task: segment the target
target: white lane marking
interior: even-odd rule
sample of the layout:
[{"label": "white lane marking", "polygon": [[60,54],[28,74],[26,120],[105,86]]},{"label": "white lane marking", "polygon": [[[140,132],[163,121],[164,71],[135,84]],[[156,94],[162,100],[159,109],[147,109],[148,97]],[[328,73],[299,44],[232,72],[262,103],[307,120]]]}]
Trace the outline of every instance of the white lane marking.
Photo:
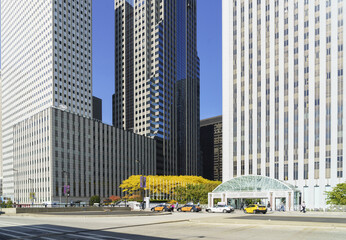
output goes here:
[{"label": "white lane marking", "polygon": [[[36,237],[38,235],[34,235],[22,232],[6,229],[3,229],[3,228],[0,230],[14,233],[17,233],[18,235],[18,233],[23,235],[26,236]],[[6,223],[2,222],[2,224],[8,226],[13,227],[24,228],[33,229],[35,228],[29,227],[31,225],[18,225]],[[41,237],[42,239],[53,240],[54,240],[54,239],[46,237]],[[21,238],[24,236],[17,235],[13,237],[17,238]],[[0,234],[4,234],[6,233],[2,233]]]},{"label": "white lane marking", "polygon": [[[94,231],[104,231],[102,230],[92,229],[94,230],[87,231],[83,232],[85,231],[80,232],[78,231],[74,231],[77,232],[79,234],[84,234],[89,236],[100,237],[111,239],[122,240],[131,240],[131,239],[116,237],[104,235],[100,235],[95,233],[91,233]],[[40,226],[39,228],[45,229],[56,230],[56,229],[51,228],[46,226]],[[73,231],[71,230],[66,231],[64,230],[59,230],[61,229],[57,230],[63,232],[68,233],[73,233]],[[108,232],[111,233],[113,232]]]},{"label": "white lane marking", "polygon": [[[90,236],[100,237],[112,239],[121,240],[130,240],[132,239],[125,238],[115,237],[113,236],[101,235],[93,233],[86,232],[82,234],[92,235]],[[116,233],[114,232],[109,232],[108,230],[108,233]]]},{"label": "white lane marking", "polygon": [[3,235],[8,236],[14,238],[18,238],[18,236],[16,235],[9,234],[2,232],[1,231],[0,236]]},{"label": "white lane marking", "polygon": [[[31,236],[32,237],[36,235],[34,235],[22,232],[12,230],[6,229],[2,229],[0,230],[5,231],[13,233],[21,234],[25,236]],[[16,235],[18,236],[16,237],[24,237],[22,236]]]},{"label": "white lane marking", "polygon": [[[57,233],[61,233],[74,232],[71,230],[66,230],[58,229],[50,227],[44,226],[40,226],[36,228],[46,229],[54,231],[57,231]],[[63,227],[65,226],[61,226],[55,225],[58,227]]]},{"label": "white lane marking", "polygon": [[[73,230],[63,230],[49,227],[45,226],[36,226],[34,227],[30,225],[25,224],[19,224],[0,222],[0,224],[8,226],[19,227],[21,227],[31,229],[35,229],[44,231],[52,233],[58,233],[56,234],[63,233],[72,233],[68,235],[71,235],[73,232]],[[100,229],[101,230],[93,229],[95,230],[91,230],[91,232],[81,232],[77,234],[84,234],[89,236],[99,237],[96,239],[100,239],[100,237],[109,239],[122,240],[130,240],[132,239],[118,237],[103,235],[96,234],[94,233],[90,233],[93,231],[104,231]],[[42,237],[40,238],[50,239],[52,238]],[[81,235],[81,237],[86,237],[88,236]],[[115,232],[111,232],[107,231],[110,233],[114,233]],[[58,226],[61,227],[65,227],[63,226]],[[17,237],[19,236],[15,236],[13,237]]]},{"label": "white lane marking", "polygon": [[67,233],[66,235],[77,237],[85,238],[90,239],[98,240],[101,238],[99,238],[90,237],[81,235],[77,234],[79,235],[75,234],[71,234]]}]

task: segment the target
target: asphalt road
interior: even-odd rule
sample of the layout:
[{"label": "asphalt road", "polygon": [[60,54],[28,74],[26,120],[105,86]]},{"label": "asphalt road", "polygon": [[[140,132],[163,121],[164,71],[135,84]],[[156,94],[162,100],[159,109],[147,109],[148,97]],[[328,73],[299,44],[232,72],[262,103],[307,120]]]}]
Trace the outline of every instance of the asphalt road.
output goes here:
[{"label": "asphalt road", "polygon": [[284,240],[298,239],[302,240],[306,239],[321,240],[329,239],[344,240],[346,235],[346,226],[345,222],[346,216],[331,216],[323,215],[317,216],[301,215],[291,216],[283,214],[251,215],[240,212],[228,214],[216,213],[175,213],[167,215],[156,215],[148,216],[128,215],[127,217],[86,215],[82,216],[68,215],[63,216],[57,215],[8,216],[4,215],[0,216],[0,240],[6,239],[42,239],[51,240],[56,239],[67,240],[78,239],[92,240],[105,239],[128,240],[186,239],[187,240],[197,239],[230,240],[228,239]]}]

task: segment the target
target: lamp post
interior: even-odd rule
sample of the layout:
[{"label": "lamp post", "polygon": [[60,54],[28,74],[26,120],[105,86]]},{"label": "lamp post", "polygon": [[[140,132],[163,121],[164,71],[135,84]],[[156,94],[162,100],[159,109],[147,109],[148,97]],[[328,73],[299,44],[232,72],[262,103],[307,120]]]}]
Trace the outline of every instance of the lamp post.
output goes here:
[{"label": "lamp post", "polygon": [[66,174],[66,185],[64,186],[64,190],[66,191],[65,195],[66,193],[66,208],[68,205],[68,199],[70,191],[70,186],[68,184],[68,176],[69,172],[67,171],[63,171],[63,175]]},{"label": "lamp post", "polygon": [[14,179],[14,202],[16,202],[16,198],[18,201],[18,196],[16,196],[17,194],[16,193],[17,183],[16,182],[18,178],[18,170],[14,168],[13,167],[13,171],[17,173],[15,174]]},{"label": "lamp post", "polygon": [[145,189],[144,191],[145,186],[141,186],[142,184],[142,180],[141,182],[143,175],[143,171],[144,167],[143,163],[139,160],[137,158],[136,163],[137,163],[141,165],[140,183],[140,187],[142,198],[142,209],[144,209],[144,203],[145,193]]}]

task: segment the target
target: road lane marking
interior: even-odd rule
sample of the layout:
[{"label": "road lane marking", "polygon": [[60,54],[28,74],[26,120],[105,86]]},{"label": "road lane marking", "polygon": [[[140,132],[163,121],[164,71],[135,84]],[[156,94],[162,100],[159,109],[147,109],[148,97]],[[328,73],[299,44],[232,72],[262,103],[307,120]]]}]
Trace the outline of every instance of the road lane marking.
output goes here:
[{"label": "road lane marking", "polygon": [[101,238],[90,237],[77,234],[79,235],[76,234],[68,233],[66,235],[77,237],[78,237],[89,239],[98,240]]},{"label": "road lane marking", "polygon": [[9,234],[2,232],[1,231],[0,236],[3,235],[15,238],[16,238],[17,240],[18,236],[10,234]]},{"label": "road lane marking", "polygon": [[[81,234],[86,234],[97,237],[102,237],[111,239],[122,240],[132,240],[127,238],[113,237],[115,236],[100,235],[93,233],[83,233]],[[116,233],[114,232],[106,232],[109,233]]]}]

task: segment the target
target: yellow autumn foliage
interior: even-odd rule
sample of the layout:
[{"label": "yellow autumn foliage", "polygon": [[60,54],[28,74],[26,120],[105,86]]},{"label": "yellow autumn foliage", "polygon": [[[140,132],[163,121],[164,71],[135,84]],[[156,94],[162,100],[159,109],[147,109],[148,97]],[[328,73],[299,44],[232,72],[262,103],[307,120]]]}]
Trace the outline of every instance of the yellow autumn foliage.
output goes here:
[{"label": "yellow autumn foliage", "polygon": [[[175,195],[175,189],[179,187],[187,187],[187,185],[205,185],[210,187],[215,188],[222,182],[209,180],[199,176],[164,176],[150,175],[146,177],[146,183],[147,185],[145,189],[151,193],[149,194],[158,194]],[[121,183],[120,188],[122,188],[123,192],[127,192],[127,194],[132,195],[140,189],[140,175],[133,175]]]}]

